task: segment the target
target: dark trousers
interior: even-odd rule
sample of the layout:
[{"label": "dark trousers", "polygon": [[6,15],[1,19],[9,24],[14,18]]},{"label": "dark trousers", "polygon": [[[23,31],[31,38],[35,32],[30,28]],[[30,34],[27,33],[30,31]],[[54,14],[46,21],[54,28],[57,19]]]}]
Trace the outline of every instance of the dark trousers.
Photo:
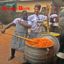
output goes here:
[{"label": "dark trousers", "polygon": [[11,48],[11,56],[14,57],[15,55],[15,49]]}]

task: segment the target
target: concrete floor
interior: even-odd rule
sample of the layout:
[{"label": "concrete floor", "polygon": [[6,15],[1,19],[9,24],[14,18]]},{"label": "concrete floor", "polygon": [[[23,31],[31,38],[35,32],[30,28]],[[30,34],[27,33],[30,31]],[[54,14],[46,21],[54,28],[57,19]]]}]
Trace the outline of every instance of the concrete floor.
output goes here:
[{"label": "concrete floor", "polygon": [[[10,56],[10,43],[12,36],[4,34],[3,35],[0,31],[0,64],[21,64],[21,59],[20,58],[22,54],[20,53],[22,52],[16,52],[16,56],[12,61],[8,61],[8,59]],[[7,30],[6,33],[12,34],[14,31],[14,30],[15,29],[11,28]]]}]

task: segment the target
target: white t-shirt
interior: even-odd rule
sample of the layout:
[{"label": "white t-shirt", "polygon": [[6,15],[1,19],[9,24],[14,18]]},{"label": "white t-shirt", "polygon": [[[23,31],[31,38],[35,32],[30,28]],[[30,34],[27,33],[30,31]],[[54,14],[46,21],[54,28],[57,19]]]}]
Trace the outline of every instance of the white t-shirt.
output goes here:
[{"label": "white t-shirt", "polygon": [[58,17],[58,15],[56,14],[52,14],[51,13],[50,18]]},{"label": "white t-shirt", "polygon": [[38,16],[35,14],[32,15],[28,16],[28,24],[32,26],[31,29],[32,31],[36,32],[40,31],[39,28],[40,30],[40,25],[39,27],[37,23],[39,22],[37,21],[41,22],[40,21],[42,22],[47,19],[47,16],[42,15],[38,15]]},{"label": "white t-shirt", "polygon": [[56,14],[51,14],[50,18],[53,18],[54,24],[53,22],[53,26],[58,26],[58,22],[56,22],[56,17],[58,17],[58,15]]},{"label": "white t-shirt", "polygon": [[21,21],[25,21],[24,20],[20,18],[17,18],[12,21],[15,25],[16,24]]},{"label": "white t-shirt", "polygon": [[21,21],[25,21],[21,18],[18,18],[14,19],[12,23],[16,24],[16,28],[15,31],[18,33],[26,33],[27,29],[22,25],[20,23]]}]

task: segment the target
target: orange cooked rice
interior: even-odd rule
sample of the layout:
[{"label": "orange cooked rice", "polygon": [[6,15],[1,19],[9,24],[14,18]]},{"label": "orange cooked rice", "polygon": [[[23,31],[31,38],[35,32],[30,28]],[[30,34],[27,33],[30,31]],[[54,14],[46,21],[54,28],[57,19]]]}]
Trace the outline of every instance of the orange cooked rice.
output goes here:
[{"label": "orange cooked rice", "polygon": [[52,47],[54,44],[55,43],[51,40],[47,38],[32,38],[32,43],[31,41],[27,41],[26,44],[32,47],[41,48],[43,48]]}]

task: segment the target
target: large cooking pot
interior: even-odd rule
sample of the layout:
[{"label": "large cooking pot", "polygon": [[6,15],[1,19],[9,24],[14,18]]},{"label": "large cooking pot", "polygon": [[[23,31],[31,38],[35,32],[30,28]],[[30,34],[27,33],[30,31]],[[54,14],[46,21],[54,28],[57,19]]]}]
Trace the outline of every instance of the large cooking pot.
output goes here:
[{"label": "large cooking pot", "polygon": [[38,48],[30,46],[27,44],[25,44],[25,57],[28,62],[32,64],[39,64],[46,63],[50,63],[54,61],[54,57],[55,55],[58,51],[60,46],[59,47],[59,43],[58,39],[52,36],[47,34],[48,35],[41,35],[42,39],[43,37],[48,38],[54,42],[54,46],[53,46],[46,48]]}]

